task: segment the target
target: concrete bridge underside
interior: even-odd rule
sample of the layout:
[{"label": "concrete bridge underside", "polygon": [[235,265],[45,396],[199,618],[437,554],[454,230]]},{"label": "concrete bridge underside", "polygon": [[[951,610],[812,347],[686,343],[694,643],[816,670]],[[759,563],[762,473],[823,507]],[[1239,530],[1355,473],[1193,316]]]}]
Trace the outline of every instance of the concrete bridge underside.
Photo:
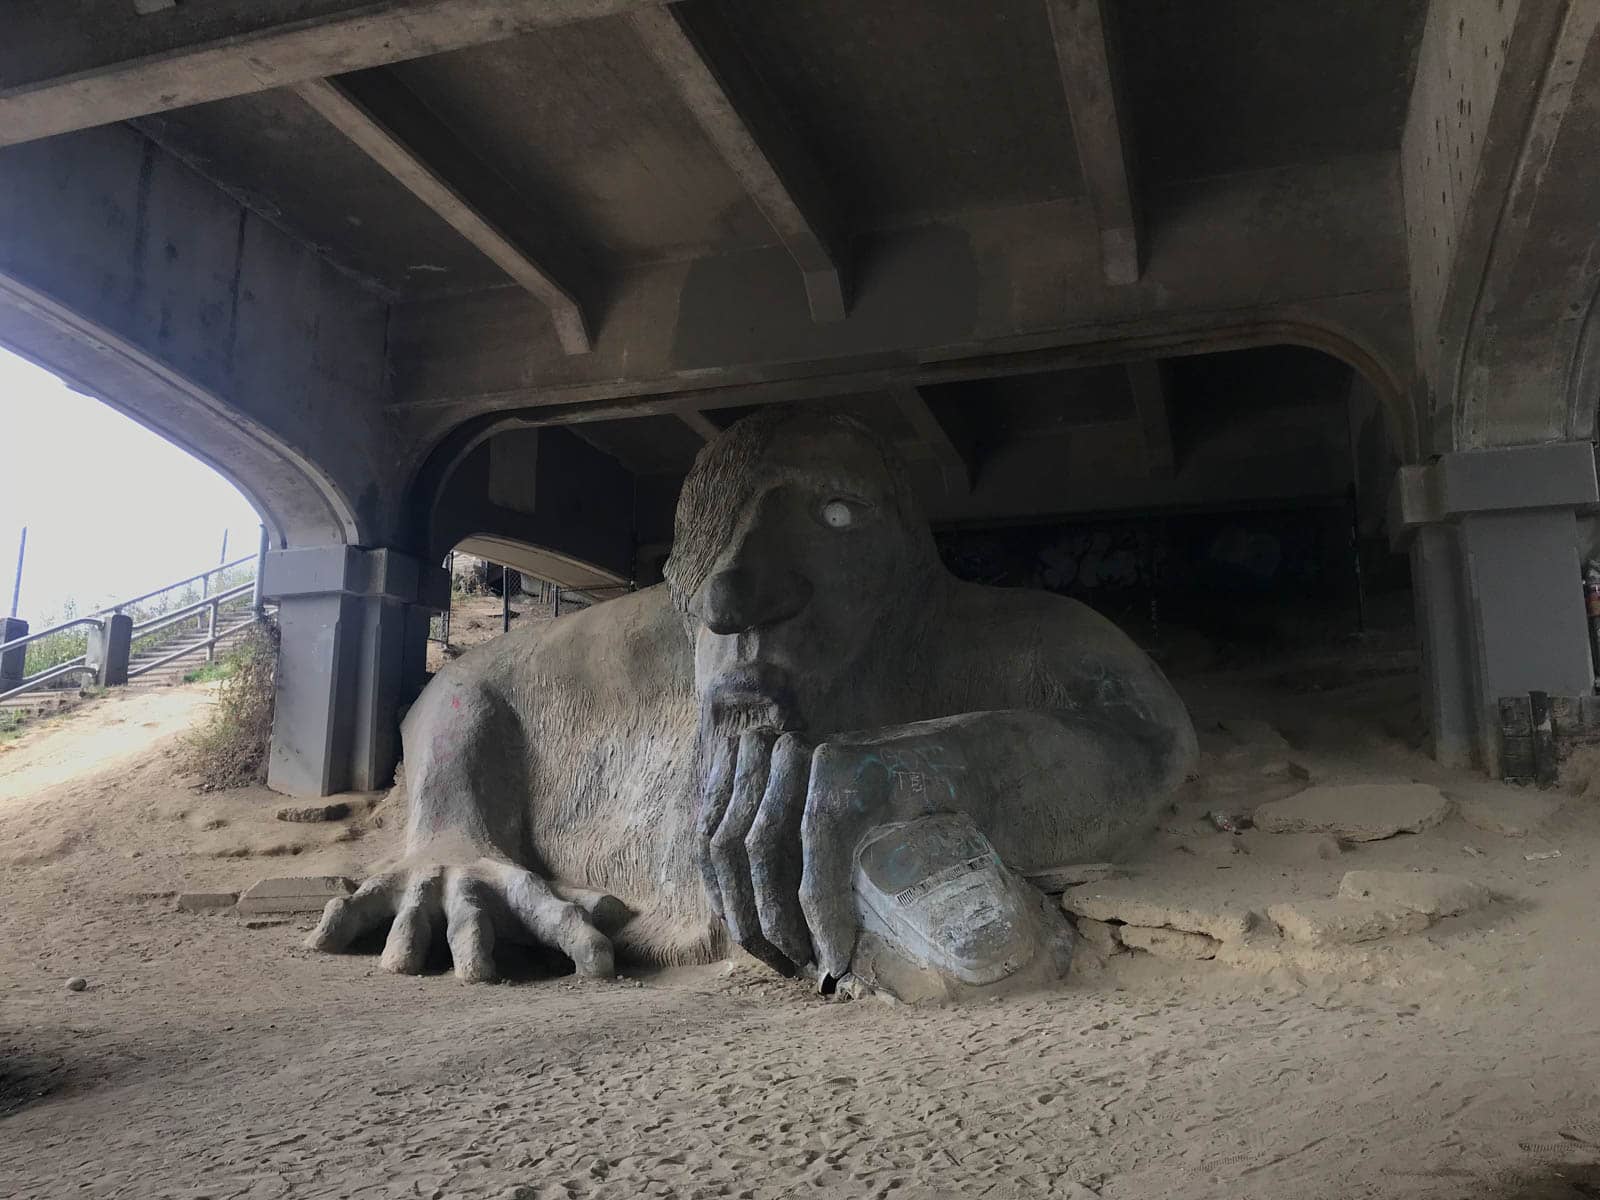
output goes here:
[{"label": "concrete bridge underside", "polygon": [[1600,201],[1585,170],[1600,109],[1599,7],[1582,0],[989,0],[680,0],[219,0],[203,5],[103,1],[87,5],[13,4],[0,50],[0,341],[128,412],[238,481],[272,530],[268,586],[282,601],[283,656],[271,783],[303,795],[383,785],[396,755],[395,715],[419,680],[427,612],[445,598],[439,560],[460,542],[510,547],[575,582],[658,577],[678,484],[703,442],[757,404],[827,402],[861,413],[900,443],[936,520],[950,525],[1357,495],[1371,533],[1410,550],[1436,752],[1496,768],[1500,695],[1589,693],[1593,682],[1577,575],[1597,497],[1594,466]]}]

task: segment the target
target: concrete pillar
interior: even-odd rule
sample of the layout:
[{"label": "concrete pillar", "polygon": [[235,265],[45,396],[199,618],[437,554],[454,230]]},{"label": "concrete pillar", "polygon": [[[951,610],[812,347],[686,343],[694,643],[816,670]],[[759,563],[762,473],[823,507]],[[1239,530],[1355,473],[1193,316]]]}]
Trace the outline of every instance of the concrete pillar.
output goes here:
[{"label": "concrete pillar", "polygon": [[428,612],[448,601],[448,579],[444,572],[393,550],[330,546],[268,553],[263,570],[263,595],[277,601],[280,643],[275,716],[267,786],[294,796],[323,796],[346,790],[373,790],[388,785],[399,753],[398,711],[413,698],[421,680]]},{"label": "concrete pillar", "polygon": [[1577,516],[1600,505],[1593,445],[1583,442],[1449,453],[1427,466],[1402,468],[1396,485],[1393,529],[1398,540],[1409,542],[1424,670],[1424,704],[1437,757],[1454,766],[1475,763],[1493,775],[1499,772],[1501,742],[1498,699],[1542,691],[1559,698],[1592,695],[1595,682],[1581,588]]},{"label": "concrete pillar", "polygon": [[[0,653],[0,693],[20,684],[25,675],[26,646]],[[0,644],[28,636],[29,626],[27,621],[12,617],[0,618]]]},{"label": "concrete pillar", "polygon": [[1436,524],[1417,528],[1409,550],[1416,623],[1421,653],[1423,704],[1434,756],[1446,766],[1470,767],[1475,760],[1477,719],[1473,706],[1475,690],[1465,602],[1465,577],[1455,526]]},{"label": "concrete pillar", "polygon": [[89,627],[84,663],[95,672],[95,683],[101,687],[118,686],[127,684],[131,643],[132,617],[120,612],[107,615],[99,628]]}]

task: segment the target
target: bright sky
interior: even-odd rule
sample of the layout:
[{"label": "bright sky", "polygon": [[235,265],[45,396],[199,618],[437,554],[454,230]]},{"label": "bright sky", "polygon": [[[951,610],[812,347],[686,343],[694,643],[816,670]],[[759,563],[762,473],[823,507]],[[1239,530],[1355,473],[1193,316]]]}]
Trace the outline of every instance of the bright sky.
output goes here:
[{"label": "bright sky", "polygon": [[259,517],[239,492],[213,470],[98,400],[76,393],[50,374],[0,347],[0,616],[9,615],[20,530],[26,524],[28,537],[18,614],[38,628],[71,597],[82,614],[217,564],[225,529],[230,560],[256,551],[259,539]]}]

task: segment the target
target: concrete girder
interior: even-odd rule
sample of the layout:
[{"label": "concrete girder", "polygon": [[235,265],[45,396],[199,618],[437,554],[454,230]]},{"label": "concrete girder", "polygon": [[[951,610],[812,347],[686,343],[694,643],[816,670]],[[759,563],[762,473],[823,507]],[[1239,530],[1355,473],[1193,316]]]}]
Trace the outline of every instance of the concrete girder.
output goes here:
[{"label": "concrete girder", "polygon": [[6,15],[10,55],[0,46],[0,78],[25,81],[0,89],[0,147],[333,75],[515,37],[541,27],[620,14],[665,0],[324,0],[321,15],[302,16],[305,6],[270,1],[250,6],[249,14],[194,15],[188,5],[141,19],[134,13],[100,12],[92,23],[61,5],[31,5]]},{"label": "concrete girder", "polygon": [[[860,392],[1181,352],[1288,342],[1325,348],[1363,372],[1383,396],[1392,441],[1403,460],[1413,461],[1417,443],[1409,400],[1412,374],[1403,241],[1381,214],[1399,212],[1394,158],[1385,155],[1320,166],[1215,178],[1152,194],[1162,234],[1140,284],[1122,289],[1099,282],[1099,232],[1085,204],[1066,202],[976,213],[935,226],[879,234],[850,321],[832,326],[810,323],[799,297],[786,287],[788,260],[776,249],[652,267],[620,278],[593,353],[576,359],[528,338],[528,302],[508,292],[397,306],[391,326],[392,415],[402,424],[416,464],[452,429],[477,417],[516,413],[544,425]],[[1323,232],[1315,244],[1303,236],[1308,220]]]},{"label": "concrete girder", "polygon": [[1126,104],[1120,93],[1116,56],[1109,38],[1104,0],[1046,0],[1051,30],[1085,184],[1099,227],[1102,267],[1106,281],[1117,286],[1137,283],[1141,273],[1140,216],[1131,168],[1130,137]]},{"label": "concrete girder", "polygon": [[1143,360],[1128,364],[1127,371],[1129,386],[1141,429],[1148,473],[1155,478],[1170,478],[1177,472],[1167,392],[1161,363],[1157,360]]},{"label": "concrete girder", "polygon": [[841,322],[850,308],[848,251],[819,169],[798,141],[785,116],[729,36],[702,18],[691,25],[687,9],[643,6],[630,16],[631,27],[731,170],[736,174],[801,271],[811,319],[818,322]]},{"label": "concrete girder", "polygon": [[914,384],[897,384],[888,391],[898,410],[915,431],[918,443],[938,466],[946,490],[970,491],[977,474],[977,457],[970,437],[959,437],[942,422]]},{"label": "concrete girder", "polygon": [[701,437],[703,441],[708,443],[716,438],[722,432],[722,428],[697,409],[688,409],[676,414],[680,421]]},{"label": "concrete girder", "polygon": [[560,347],[567,354],[587,353],[592,346],[587,321],[576,291],[592,289],[592,272],[573,251],[571,240],[550,229],[549,223],[458,140],[407,88],[380,70],[338,78],[305,81],[293,89],[308,105],[548,309]]},{"label": "concrete girder", "polygon": [[265,518],[277,546],[341,543],[382,544],[399,517],[399,483],[387,477],[394,440],[383,407],[386,308],[308,250],[250,212],[128,127],[87,131],[0,151],[0,341],[104,400],[211,464],[241,487]]}]

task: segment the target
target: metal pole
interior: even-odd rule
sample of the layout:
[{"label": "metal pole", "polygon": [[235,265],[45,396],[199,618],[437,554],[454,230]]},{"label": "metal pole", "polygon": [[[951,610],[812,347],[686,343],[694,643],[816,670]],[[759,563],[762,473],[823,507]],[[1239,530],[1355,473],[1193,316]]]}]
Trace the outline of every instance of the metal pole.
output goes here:
[{"label": "metal pole", "polygon": [[1352,484],[1348,493],[1350,524],[1351,555],[1356,605],[1357,633],[1366,634],[1366,608],[1363,577],[1361,564],[1360,523],[1356,487]]},{"label": "metal pole", "polygon": [[258,620],[264,615],[264,601],[262,592],[264,565],[269,546],[268,532],[263,522],[260,526],[259,546],[256,560],[252,599],[252,608]]},{"label": "metal pole", "polygon": [[447,601],[447,606],[442,614],[441,625],[441,645],[448,649],[450,634],[450,625],[453,602],[455,579],[454,569],[455,551],[453,550],[447,554],[446,567],[450,582],[450,591]]},{"label": "metal pole", "polygon": [[22,578],[28,531],[28,526],[23,526],[21,530],[13,592],[10,608],[10,617],[15,618],[18,614]]},{"label": "metal pole", "polygon": [[[228,530],[224,528],[219,559],[219,571],[222,564],[226,563],[227,559]],[[208,571],[201,576],[202,591],[202,599],[210,595],[210,580],[215,572]]]},{"label": "metal pole", "polygon": [[502,617],[503,633],[509,632],[511,615],[509,571],[502,563]]}]

